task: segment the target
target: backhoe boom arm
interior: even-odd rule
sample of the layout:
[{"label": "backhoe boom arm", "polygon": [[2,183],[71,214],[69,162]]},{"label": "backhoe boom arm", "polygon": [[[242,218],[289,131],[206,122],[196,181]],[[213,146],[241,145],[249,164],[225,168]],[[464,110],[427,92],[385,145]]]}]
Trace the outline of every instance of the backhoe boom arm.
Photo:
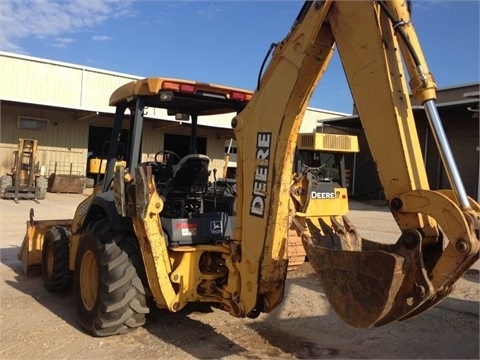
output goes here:
[{"label": "backhoe boom arm", "polygon": [[[260,311],[270,312],[282,299],[287,266],[286,243],[288,228],[297,210],[290,206],[290,189],[294,148],[301,121],[312,92],[325,71],[336,46],[390,207],[403,235],[395,245],[378,244],[360,237],[346,218],[342,224],[334,218],[312,217],[305,219],[300,229],[306,251],[335,310],[345,321],[356,326],[380,325],[416,314],[436,303],[450,292],[455,281],[478,257],[479,206],[466,196],[434,106],[436,85],[429,71],[411,21],[406,1],[320,1],[306,2],[287,37],[277,45],[272,58],[249,104],[232,122],[238,145],[238,164],[237,221],[235,237],[241,241],[241,260],[237,265],[240,274],[239,315]],[[404,67],[408,70],[413,95],[426,109],[438,138],[438,144],[452,182],[453,191],[430,191],[414,121]]]}]

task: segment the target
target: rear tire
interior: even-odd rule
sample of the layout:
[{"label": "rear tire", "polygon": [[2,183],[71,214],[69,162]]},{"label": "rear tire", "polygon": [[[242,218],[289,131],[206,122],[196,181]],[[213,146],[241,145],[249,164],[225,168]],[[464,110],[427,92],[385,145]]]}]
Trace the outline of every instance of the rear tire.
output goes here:
[{"label": "rear tire", "polygon": [[147,304],[147,288],[141,279],[145,279],[143,264],[138,247],[137,239],[130,233],[114,231],[106,218],[98,221],[90,223],[81,238],[76,256],[74,278],[74,295],[76,311],[78,320],[85,329],[96,336],[107,336],[125,333],[144,325],[149,308]]},{"label": "rear tire", "polygon": [[41,266],[43,282],[47,290],[53,292],[65,292],[71,289],[72,284],[73,274],[69,267],[69,246],[68,239],[71,234],[70,230],[64,227],[53,227],[46,233],[42,248],[42,259]]}]

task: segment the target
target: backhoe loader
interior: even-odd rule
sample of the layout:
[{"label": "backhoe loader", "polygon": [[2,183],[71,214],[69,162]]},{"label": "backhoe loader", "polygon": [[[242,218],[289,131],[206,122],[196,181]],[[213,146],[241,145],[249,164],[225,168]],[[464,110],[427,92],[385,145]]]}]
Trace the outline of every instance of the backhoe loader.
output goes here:
[{"label": "backhoe loader", "polygon": [[294,270],[304,263],[307,255],[301,240],[303,226],[301,224],[303,219],[310,214],[317,216],[340,216],[345,215],[349,212],[348,199],[348,178],[345,166],[345,154],[359,152],[358,137],[353,135],[326,133],[320,133],[316,131],[312,133],[299,133],[294,159],[293,183],[290,188],[291,199],[296,210],[295,216],[291,222],[287,240],[288,270]]},{"label": "backhoe loader", "polygon": [[[386,1],[306,1],[286,37],[277,44],[253,94],[232,88],[193,82],[154,78],[135,81],[121,87],[112,94],[110,102],[116,109],[104,181],[94,194],[79,205],[73,219],[51,225],[31,220],[21,255],[29,269],[29,249],[42,249],[41,264],[46,288],[61,291],[72,285],[78,321],[87,331],[97,336],[120,334],[143,325],[151,303],[175,313],[193,302],[207,303],[229,312],[232,316],[252,318],[275,309],[283,300],[288,263],[286,248],[288,231],[294,218],[308,257],[334,310],[346,323],[359,328],[381,325],[409,318],[430,308],[450,294],[457,279],[478,259],[480,206],[467,196],[435,106],[436,85],[427,65],[410,18],[409,7],[404,0]],[[292,200],[292,173],[295,145],[303,115],[314,88],[324,73],[335,49],[339,54],[379,175],[389,207],[402,233],[396,244],[363,239],[345,216],[318,214],[305,203]],[[139,162],[145,107],[161,107],[180,117],[189,114],[194,125],[198,116],[226,112],[237,112],[231,122],[237,144],[237,166],[236,189],[208,185],[208,157],[195,152],[195,135],[191,139],[191,154],[179,159],[167,149],[160,149],[157,162]],[[452,189],[430,190],[415,127],[407,84],[407,74],[413,97],[424,107],[437,143]],[[119,135],[127,108],[129,112],[130,143],[126,155],[127,167],[115,166]],[[310,177],[298,182],[293,192],[309,199]]]}]

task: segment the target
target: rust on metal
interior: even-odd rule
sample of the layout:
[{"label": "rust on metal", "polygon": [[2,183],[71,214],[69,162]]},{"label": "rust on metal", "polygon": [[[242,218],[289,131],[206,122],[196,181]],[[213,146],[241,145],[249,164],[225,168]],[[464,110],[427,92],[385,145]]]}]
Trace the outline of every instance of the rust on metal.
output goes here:
[{"label": "rust on metal", "polygon": [[321,220],[319,229],[310,220],[306,221],[312,236],[303,235],[302,240],[310,262],[318,276],[327,297],[337,315],[350,325],[361,328],[373,326],[380,326],[400,319],[412,312],[433,296],[433,288],[423,267],[421,252],[421,234],[415,230],[405,231],[395,244],[382,244],[358,237],[356,232],[345,217],[344,222],[349,225],[339,228],[338,221],[332,220],[336,231]]}]

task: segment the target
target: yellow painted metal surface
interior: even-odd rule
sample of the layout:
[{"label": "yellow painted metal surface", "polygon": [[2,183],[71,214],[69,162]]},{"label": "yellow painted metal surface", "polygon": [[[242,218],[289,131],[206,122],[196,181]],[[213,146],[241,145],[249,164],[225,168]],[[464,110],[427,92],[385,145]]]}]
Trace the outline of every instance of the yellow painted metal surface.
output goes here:
[{"label": "yellow painted metal surface", "polygon": [[[258,295],[264,298],[264,311],[271,311],[283,296],[285,241],[289,217],[287,200],[291,157],[294,141],[293,135],[299,130],[298,115],[303,113],[306,102],[326,67],[336,44],[369,145],[375,161],[387,200],[391,200],[393,214],[403,234],[394,248],[360,239],[347,220],[343,226],[332,216],[327,220],[309,213],[303,214],[305,221],[304,239],[316,238],[316,244],[303,243],[310,249],[309,258],[317,266],[330,300],[343,318],[357,326],[381,325],[415,313],[434,304],[436,293],[440,298],[448,294],[455,279],[478,257],[478,241],[473,230],[479,228],[478,211],[461,211],[457,205],[430,191],[417,134],[402,61],[406,61],[414,94],[420,103],[435,98],[435,85],[426,65],[404,2],[399,0],[387,2],[389,10],[405,22],[404,30],[417,53],[425,75],[420,73],[405,45],[397,39],[390,20],[377,3],[364,1],[346,2],[308,2],[287,37],[279,44],[254,96],[244,111],[238,115],[233,123],[238,147],[238,210],[236,237],[242,242],[242,260],[238,265],[241,275],[241,302],[247,313],[253,307]],[[451,243],[444,251],[439,245],[437,220],[449,236]],[[442,258],[436,262],[433,258],[425,266],[420,255],[424,247],[429,247]],[[364,287],[378,288],[378,295],[365,300]],[[417,207],[411,195],[420,193],[425,208]],[[355,283],[356,274],[368,274],[368,281]],[[360,303],[366,312],[357,315],[350,310]],[[351,290],[348,302],[342,288]],[[420,294],[418,287],[432,290]],[[410,265],[406,268],[402,265],[405,260]],[[384,260],[385,266],[377,267]],[[319,220],[321,227],[314,226]]]},{"label": "yellow painted metal surface", "polygon": [[[391,25],[386,17],[372,11],[372,2],[335,2],[335,9],[329,18],[332,29],[345,71],[368,142],[376,163],[381,181],[387,198],[390,199],[402,192],[419,188],[428,189],[429,187],[415,125],[411,104],[408,95],[408,90],[403,70],[399,65],[401,61],[398,42],[391,30]],[[408,226],[413,228],[416,220],[411,216]],[[357,31],[361,25],[362,31]]]},{"label": "yellow painted metal surface", "polygon": [[[89,173],[98,174],[104,174],[106,169],[106,165],[107,163],[106,159],[95,158],[91,158],[89,161]],[[121,160],[123,161],[116,161],[116,166],[121,165],[125,167],[126,167],[126,161]]]},{"label": "yellow painted metal surface", "polygon": [[264,312],[272,311],[282,300],[287,269],[286,242],[289,225],[289,190],[291,179],[294,148],[301,123],[310,95],[332,56],[334,40],[330,33],[322,25],[328,13],[330,2],[325,2],[315,10],[309,13],[302,20],[301,26],[294,27],[285,40],[277,46],[272,59],[261,80],[260,87],[247,106],[237,117],[233,126],[236,136],[238,152],[237,157],[237,217],[236,238],[242,242],[242,260],[238,265],[241,276],[241,287],[240,300],[247,313],[254,309],[259,295],[264,297]]},{"label": "yellow painted metal surface", "polygon": [[[181,310],[189,302],[194,302],[198,301],[222,303],[227,310],[231,310],[230,301],[231,296],[215,291],[209,293],[209,289],[216,287],[214,281],[222,274],[203,274],[199,267],[201,257],[204,253],[212,252],[229,255],[230,249],[222,245],[183,246],[176,248],[167,248],[167,242],[160,223],[159,214],[163,207],[163,201],[156,192],[151,176],[146,175],[143,169],[137,167],[136,176],[135,191],[137,195],[137,207],[140,202],[145,210],[145,215],[132,217],[135,232],[139,241],[149,285],[158,307],[174,312]],[[204,294],[199,295],[199,288],[203,284]]]},{"label": "yellow painted metal surface", "polygon": [[[113,106],[133,96],[142,96],[157,95],[161,90],[165,90],[175,92],[180,90],[180,87],[187,86],[195,87],[199,91],[210,91],[214,88],[216,93],[221,93],[229,97],[232,92],[248,93],[247,97],[249,101],[251,96],[251,92],[241,89],[214,84],[210,84],[188,80],[168,78],[152,77],[129,82],[115,90],[110,97],[109,104]],[[197,115],[210,115],[226,113],[226,111],[214,111],[204,110]]]},{"label": "yellow painted metal surface", "polygon": [[323,192],[318,195],[318,197],[308,199],[305,203],[306,210],[303,212],[298,211],[294,214],[299,217],[308,217],[312,218],[317,217],[322,217],[346,215],[349,210],[347,190],[346,188],[334,188],[333,192]]},{"label": "yellow painted metal surface", "polygon": [[26,222],[26,232],[18,254],[18,258],[21,262],[24,273],[27,274],[30,269],[41,265],[42,257],[42,248],[45,234],[52,226],[63,226],[68,228],[72,225],[72,220],[51,220],[35,221],[32,216],[31,219]]}]

